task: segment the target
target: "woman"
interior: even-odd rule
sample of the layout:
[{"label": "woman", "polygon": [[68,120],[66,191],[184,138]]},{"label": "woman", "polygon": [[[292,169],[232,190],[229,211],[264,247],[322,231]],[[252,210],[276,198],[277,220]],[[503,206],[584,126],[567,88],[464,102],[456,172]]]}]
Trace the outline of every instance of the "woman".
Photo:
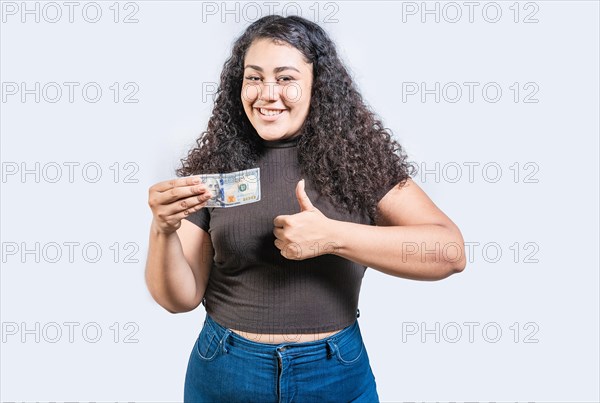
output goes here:
[{"label": "woman", "polygon": [[[272,15],[256,20],[237,40],[223,70],[213,112],[206,129],[177,172],[181,178],[159,183],[149,189],[149,203],[153,213],[146,276],[147,285],[154,299],[171,313],[188,312],[203,303],[208,313],[190,356],[185,383],[184,401],[379,401],[374,378],[358,324],[358,297],[366,266],[396,277],[437,281],[465,268],[464,243],[459,229],[410,178],[414,171],[403,150],[364,103],[329,37],[318,25],[297,16],[284,17]],[[230,208],[205,208],[213,194],[194,175],[202,173],[225,173],[260,167],[261,201]]]}]

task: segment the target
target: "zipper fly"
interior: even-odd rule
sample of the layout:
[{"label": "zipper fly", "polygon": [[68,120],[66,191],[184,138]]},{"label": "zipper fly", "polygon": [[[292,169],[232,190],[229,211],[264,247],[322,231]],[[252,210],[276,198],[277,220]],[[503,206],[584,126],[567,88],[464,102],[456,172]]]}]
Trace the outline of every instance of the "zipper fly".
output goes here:
[{"label": "zipper fly", "polygon": [[283,373],[282,366],[282,358],[279,352],[284,351],[288,348],[284,346],[285,347],[279,347],[277,350],[278,369],[277,386],[277,393],[278,401],[282,402],[281,401],[281,389],[282,371]]},{"label": "zipper fly", "polygon": [[277,386],[276,391],[277,389],[277,395],[278,401],[281,401],[281,392],[280,388],[282,373],[282,362],[281,358],[278,353],[277,359],[278,361],[278,371],[277,382]]}]

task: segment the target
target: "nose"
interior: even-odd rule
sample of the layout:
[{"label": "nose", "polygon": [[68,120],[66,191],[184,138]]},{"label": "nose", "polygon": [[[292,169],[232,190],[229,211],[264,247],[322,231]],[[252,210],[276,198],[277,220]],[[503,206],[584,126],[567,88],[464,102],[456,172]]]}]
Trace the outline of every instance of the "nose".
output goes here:
[{"label": "nose", "polygon": [[267,101],[277,100],[280,96],[280,87],[279,83],[275,82],[265,82],[260,85],[259,90],[259,99]]}]

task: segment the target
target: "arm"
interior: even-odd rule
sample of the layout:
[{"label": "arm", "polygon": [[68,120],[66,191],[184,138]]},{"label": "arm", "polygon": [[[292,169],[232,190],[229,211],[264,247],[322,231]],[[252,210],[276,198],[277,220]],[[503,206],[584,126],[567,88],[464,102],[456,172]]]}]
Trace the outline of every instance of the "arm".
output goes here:
[{"label": "arm", "polygon": [[393,276],[419,280],[438,280],[463,270],[466,264],[463,239],[459,229],[430,199],[410,177],[401,188],[395,186],[380,200],[377,207],[378,219],[375,226],[329,219],[313,206],[304,190],[303,180],[299,182],[296,188],[296,194],[301,210],[299,214],[275,216],[274,225],[275,245],[284,257],[297,260],[304,259],[327,253],[334,254]]},{"label": "arm", "polygon": [[335,246],[334,254],[356,262],[393,276],[419,280],[440,280],[463,270],[467,264],[464,249],[464,241],[459,229],[431,200],[410,177],[402,188],[396,186],[381,199],[378,205],[379,219],[374,226],[331,220],[329,236]]},{"label": "arm", "polygon": [[208,199],[212,196],[207,187],[196,178],[189,177],[157,183],[149,189],[149,204],[153,213],[145,275],[148,290],[156,302],[171,313],[185,312],[195,309],[203,298],[212,264],[214,252],[209,234],[201,228],[193,224],[184,218],[206,206]]},{"label": "arm", "polygon": [[191,311],[199,305],[203,297],[208,281],[214,252],[210,236],[202,229],[186,220],[182,220],[180,228],[175,232],[165,234],[152,229],[150,234],[149,247],[146,269],[146,283],[151,295],[157,303],[171,313],[179,313]]}]

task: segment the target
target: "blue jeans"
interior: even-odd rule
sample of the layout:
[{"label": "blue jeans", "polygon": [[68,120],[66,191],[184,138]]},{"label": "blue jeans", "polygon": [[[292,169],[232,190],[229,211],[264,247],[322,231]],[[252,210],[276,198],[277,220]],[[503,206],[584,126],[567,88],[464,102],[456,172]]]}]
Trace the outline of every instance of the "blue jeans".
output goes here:
[{"label": "blue jeans", "polygon": [[203,326],[191,352],[186,373],[184,392],[184,402],[367,402],[379,402],[375,380],[357,320],[351,325],[332,335],[320,340],[304,342],[288,342],[277,344],[255,342],[239,335],[213,320],[207,313]]}]

